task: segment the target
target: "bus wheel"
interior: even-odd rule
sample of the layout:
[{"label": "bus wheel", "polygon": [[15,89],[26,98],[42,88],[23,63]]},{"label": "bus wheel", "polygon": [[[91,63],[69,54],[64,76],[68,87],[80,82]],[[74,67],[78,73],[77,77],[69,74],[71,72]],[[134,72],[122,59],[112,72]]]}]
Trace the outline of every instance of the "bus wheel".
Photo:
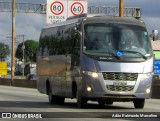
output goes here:
[{"label": "bus wheel", "polygon": [[56,96],[53,95],[52,92],[51,86],[50,85],[48,91],[48,95],[49,103],[52,104],[64,104],[65,98],[64,97]]},{"label": "bus wheel", "polygon": [[99,100],[98,102],[99,106],[104,106],[105,105],[105,101],[103,100]]},{"label": "bus wheel", "polygon": [[113,103],[113,101],[111,100],[107,100],[106,103],[108,105],[112,105]]},{"label": "bus wheel", "polygon": [[64,104],[65,98],[63,97],[57,97],[56,99],[58,100],[56,100],[58,104]]},{"label": "bus wheel", "polygon": [[135,108],[142,109],[143,108],[145,103],[145,99],[136,99],[133,101],[134,105]]},{"label": "bus wheel", "polygon": [[87,104],[87,99],[82,97],[77,97],[77,107],[80,108],[85,108]]},{"label": "bus wheel", "polygon": [[48,91],[48,96],[49,102],[50,104],[54,104],[55,103],[54,99],[56,98],[52,95],[52,91],[51,86],[49,86]]}]

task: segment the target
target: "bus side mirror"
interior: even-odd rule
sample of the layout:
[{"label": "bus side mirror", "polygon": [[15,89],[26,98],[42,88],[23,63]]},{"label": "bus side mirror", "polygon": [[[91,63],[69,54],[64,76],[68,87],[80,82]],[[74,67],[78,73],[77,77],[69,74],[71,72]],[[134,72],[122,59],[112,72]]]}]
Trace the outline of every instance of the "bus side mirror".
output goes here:
[{"label": "bus side mirror", "polygon": [[71,34],[74,35],[75,35],[79,32],[78,31],[77,27],[73,27],[71,30]]},{"label": "bus side mirror", "polygon": [[153,41],[159,40],[158,39],[158,30],[153,30],[152,33],[152,37]]},{"label": "bus side mirror", "polygon": [[80,27],[79,23],[78,25],[76,24],[71,30],[71,34],[74,35],[80,34],[79,33]]}]

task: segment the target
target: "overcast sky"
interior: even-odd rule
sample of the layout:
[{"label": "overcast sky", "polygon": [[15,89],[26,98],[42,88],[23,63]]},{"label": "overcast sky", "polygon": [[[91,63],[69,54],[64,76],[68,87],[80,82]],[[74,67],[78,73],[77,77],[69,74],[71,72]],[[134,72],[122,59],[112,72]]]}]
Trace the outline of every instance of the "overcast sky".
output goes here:
[{"label": "overcast sky", "polygon": [[[39,14],[31,14],[21,13],[17,13],[16,16],[16,33],[17,35],[22,34],[26,35],[25,38],[26,39],[31,39],[36,40],[38,41],[41,29],[45,25],[46,19],[45,15]],[[160,0],[124,0],[125,2],[125,7],[140,7],[142,10],[142,19],[146,24],[149,33],[153,32],[151,31],[155,29],[156,29],[160,31]],[[5,43],[11,43],[11,40],[4,37],[2,35],[10,34],[11,32],[11,13],[4,13],[0,12],[0,42],[5,41]],[[89,0],[89,7],[90,5],[105,6],[119,6],[119,0]],[[40,3],[44,3],[47,1],[45,0],[16,0],[16,2],[29,2]],[[11,0],[0,0],[0,2],[5,1],[13,1]],[[22,40],[17,40],[20,41]]]}]

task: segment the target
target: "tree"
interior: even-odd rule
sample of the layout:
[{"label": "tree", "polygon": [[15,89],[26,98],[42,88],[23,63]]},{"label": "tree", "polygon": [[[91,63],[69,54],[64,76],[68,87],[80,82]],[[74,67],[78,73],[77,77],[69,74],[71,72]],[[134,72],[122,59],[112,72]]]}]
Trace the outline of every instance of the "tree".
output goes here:
[{"label": "tree", "polygon": [[0,59],[1,61],[5,59],[10,53],[9,46],[4,44],[5,43],[0,43]]},{"label": "tree", "polygon": [[[24,43],[25,48],[24,49],[24,53],[25,61],[27,62],[31,61],[35,62],[36,60],[36,55],[38,44],[39,43],[33,40],[26,40]],[[16,58],[20,59],[21,61],[23,58],[23,42],[19,44],[16,50],[16,55],[15,53]]]}]

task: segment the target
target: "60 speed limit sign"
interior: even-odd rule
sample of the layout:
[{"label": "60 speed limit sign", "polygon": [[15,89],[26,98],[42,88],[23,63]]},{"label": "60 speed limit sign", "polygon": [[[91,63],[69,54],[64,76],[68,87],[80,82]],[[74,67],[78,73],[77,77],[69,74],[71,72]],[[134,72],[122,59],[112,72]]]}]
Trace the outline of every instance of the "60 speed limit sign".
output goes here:
[{"label": "60 speed limit sign", "polygon": [[63,4],[59,1],[56,1],[52,3],[50,7],[51,12],[56,15],[60,15],[64,10],[64,8]]},{"label": "60 speed limit sign", "polygon": [[84,11],[84,7],[80,2],[76,2],[72,4],[70,9],[72,14],[74,15],[78,15],[83,13]]}]

